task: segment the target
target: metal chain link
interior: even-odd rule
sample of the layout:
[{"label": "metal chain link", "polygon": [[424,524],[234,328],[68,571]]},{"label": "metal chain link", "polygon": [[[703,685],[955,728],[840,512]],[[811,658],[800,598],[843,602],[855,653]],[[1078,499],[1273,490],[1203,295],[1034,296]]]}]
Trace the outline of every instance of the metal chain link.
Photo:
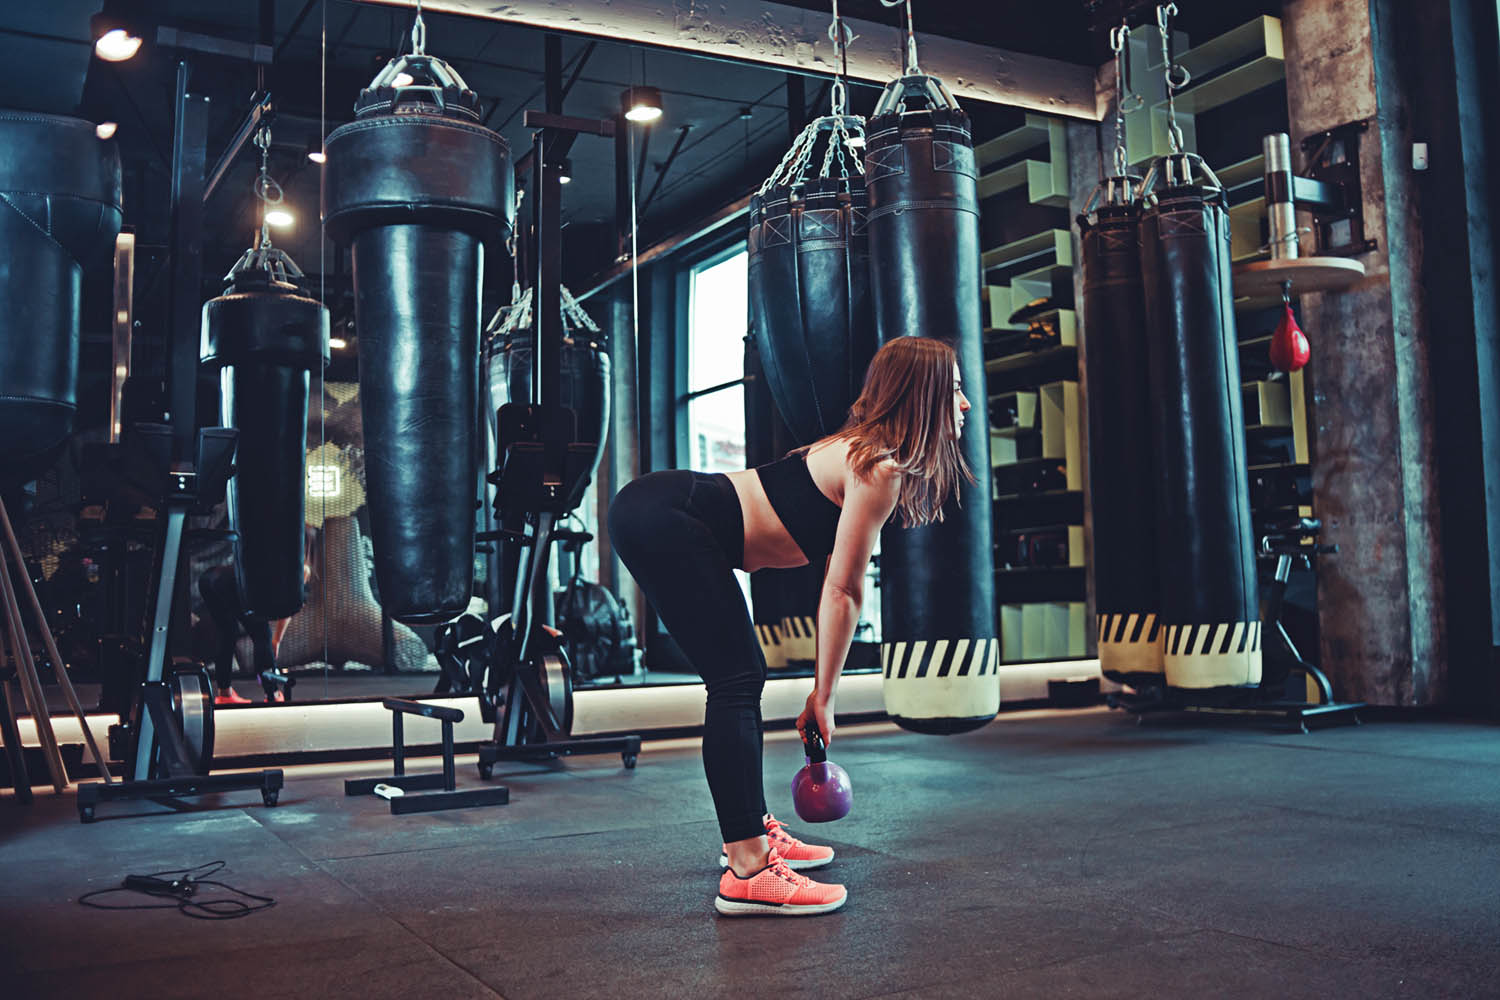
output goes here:
[{"label": "metal chain link", "polygon": [[425,54],[426,29],[422,9],[422,0],[416,0],[416,15],[411,34],[414,55],[420,56]]},{"label": "metal chain link", "polygon": [[1170,19],[1179,13],[1175,3],[1159,4],[1155,10],[1161,42],[1167,98],[1168,123],[1167,128],[1169,144],[1172,153],[1182,153],[1184,145],[1183,134],[1176,121],[1175,94],[1189,85],[1192,75],[1183,67],[1174,63],[1170,43]]},{"label": "metal chain link", "polygon": [[911,0],[880,0],[883,6],[890,8],[898,7],[904,3],[906,12],[907,30],[906,46],[907,50],[907,64],[905,70],[905,75],[922,75],[918,62],[917,49],[915,39]]},{"label": "metal chain link", "polygon": [[268,221],[265,216],[272,206],[281,204],[284,198],[283,188],[269,175],[269,149],[271,145],[271,131],[269,125],[262,125],[257,131],[252,141],[261,151],[261,162],[259,172],[254,185],[254,193],[262,203],[261,248],[269,248],[271,244]]},{"label": "metal chain link", "polygon": [[1127,23],[1123,22],[1120,26],[1110,30],[1110,45],[1115,55],[1117,85],[1116,91],[1115,138],[1114,160],[1115,176],[1125,176],[1128,171],[1129,161],[1124,129],[1124,116],[1144,106],[1144,98],[1139,94],[1130,94],[1129,81],[1129,43],[1130,29]]}]

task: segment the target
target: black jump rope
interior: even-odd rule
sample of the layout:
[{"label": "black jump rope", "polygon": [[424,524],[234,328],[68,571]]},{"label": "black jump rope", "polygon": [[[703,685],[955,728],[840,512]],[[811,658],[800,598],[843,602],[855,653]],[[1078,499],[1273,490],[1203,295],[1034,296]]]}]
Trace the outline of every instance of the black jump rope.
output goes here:
[{"label": "black jump rope", "polygon": [[[219,860],[187,869],[163,871],[144,875],[127,875],[120,886],[88,892],[77,900],[81,905],[106,910],[177,909],[185,916],[207,920],[224,920],[244,917],[277,905],[274,898],[254,894],[208,878],[225,867],[225,861]],[[93,901],[98,897],[121,892],[134,892],[172,901],[161,903],[139,903],[112,905]],[[233,895],[201,899],[197,898],[201,886],[215,886]]]}]

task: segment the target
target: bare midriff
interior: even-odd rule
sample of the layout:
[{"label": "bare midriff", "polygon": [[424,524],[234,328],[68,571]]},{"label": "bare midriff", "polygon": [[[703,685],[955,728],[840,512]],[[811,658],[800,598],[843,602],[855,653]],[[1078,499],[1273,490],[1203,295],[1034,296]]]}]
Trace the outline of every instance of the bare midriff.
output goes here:
[{"label": "bare midriff", "polygon": [[[739,497],[744,525],[744,570],[751,572],[765,568],[793,568],[806,565],[810,562],[787,530],[771,504],[757,472],[753,469],[727,473]],[[820,492],[841,507],[846,467],[847,443],[838,441],[818,446],[808,456],[809,469]]]}]

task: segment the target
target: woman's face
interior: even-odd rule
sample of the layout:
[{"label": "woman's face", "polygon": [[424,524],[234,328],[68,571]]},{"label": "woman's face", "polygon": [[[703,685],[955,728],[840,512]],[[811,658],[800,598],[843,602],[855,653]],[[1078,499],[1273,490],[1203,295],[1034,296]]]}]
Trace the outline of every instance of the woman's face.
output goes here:
[{"label": "woman's face", "polygon": [[964,413],[970,409],[970,404],[962,390],[962,381],[959,367],[956,362],[953,368],[953,396],[955,431],[956,436],[960,437],[965,419]]}]

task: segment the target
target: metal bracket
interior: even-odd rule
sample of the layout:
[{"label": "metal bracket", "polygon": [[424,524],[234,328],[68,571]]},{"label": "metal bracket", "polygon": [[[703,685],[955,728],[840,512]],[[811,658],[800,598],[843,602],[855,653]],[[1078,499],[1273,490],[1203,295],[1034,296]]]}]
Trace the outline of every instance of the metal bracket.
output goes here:
[{"label": "metal bracket", "polygon": [[[1312,207],[1317,233],[1318,253],[1327,256],[1353,256],[1377,250],[1379,241],[1366,238],[1363,214],[1363,200],[1360,169],[1360,136],[1369,130],[1369,119],[1361,119],[1304,137],[1300,146],[1307,160],[1303,175],[1322,186],[1313,198],[1296,198],[1298,204]],[[1329,189],[1336,189],[1340,197],[1333,198]]]}]

